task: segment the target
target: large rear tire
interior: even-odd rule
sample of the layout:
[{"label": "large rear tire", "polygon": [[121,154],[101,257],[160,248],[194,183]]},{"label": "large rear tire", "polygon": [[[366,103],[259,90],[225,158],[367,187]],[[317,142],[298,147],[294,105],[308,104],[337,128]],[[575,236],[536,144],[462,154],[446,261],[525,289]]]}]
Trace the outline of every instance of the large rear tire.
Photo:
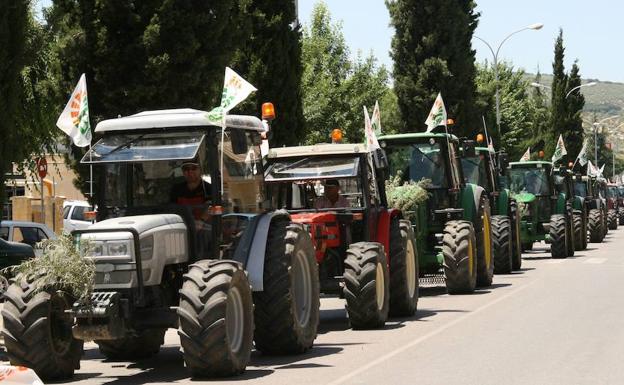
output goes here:
[{"label": "large rear tire", "polygon": [[618,226],[617,211],[614,209],[610,209],[608,212],[608,220],[607,218],[608,224],[608,228],[611,230],[616,230]]},{"label": "large rear tire", "polygon": [[5,295],[5,301],[2,313],[4,325],[2,333],[4,337],[6,352],[11,365],[28,367],[33,369],[42,380],[48,381],[72,378],[75,369],[79,369],[81,356],[83,351],[83,341],[74,338],[72,334],[73,319],[66,311],[71,309],[74,299],[65,292],[49,289],[38,292],[36,278],[29,278],[24,281],[20,280],[10,285]]},{"label": "large rear tire", "polygon": [[444,230],[442,250],[444,259],[444,271],[447,290],[449,294],[471,293],[475,291],[477,276],[477,260],[476,239],[472,223],[460,220],[454,220],[446,223]]},{"label": "large rear tire", "polygon": [[158,353],[162,344],[164,343],[164,336],[167,329],[151,329],[138,332],[136,336],[115,340],[96,340],[100,351],[106,358],[113,360],[133,360],[147,358]]},{"label": "large rear tire", "polygon": [[254,293],[255,313],[255,330],[254,337],[256,348],[266,354],[300,354],[311,348],[316,337],[319,322],[320,296],[318,267],[313,246],[308,232],[299,224],[293,224],[283,220],[278,220],[271,223],[266,249],[264,266],[263,291]]},{"label": "large rear tire", "polygon": [[390,292],[389,281],[389,272],[383,246],[375,242],[359,242],[350,245],[346,253],[344,277],[345,281],[344,295],[346,300],[346,308],[352,328],[357,329],[371,329],[383,327],[388,317]]},{"label": "large rear tire", "polygon": [[624,207],[620,207],[618,210],[619,225],[624,225]]},{"label": "large rear tire", "polygon": [[589,211],[588,222],[588,227],[590,242],[593,243],[601,243],[603,239],[603,233],[601,215],[600,211],[597,209],[592,209]]},{"label": "large rear tire", "polygon": [[512,250],[513,254],[512,261],[512,269],[515,271],[521,269],[522,261],[522,246],[520,236],[520,227],[521,219],[517,207],[517,202],[514,200],[510,200],[510,216],[511,224]]},{"label": "large rear tire", "polygon": [[410,220],[397,220],[392,221],[391,225],[390,242],[390,315],[401,317],[410,316],[416,313],[419,293],[419,279],[418,260],[416,244]]},{"label": "large rear tire", "polygon": [[475,225],[475,234],[477,242],[477,287],[489,287],[492,283],[494,272],[494,262],[492,250],[492,235],[491,214],[489,200],[483,195],[481,199]]},{"label": "large rear tire", "polygon": [[511,222],[507,216],[496,215],[492,217],[492,238],[494,261],[494,274],[509,274],[512,270],[513,258],[511,232]]},{"label": "large rear tire", "polygon": [[253,305],[251,288],[246,275],[240,263],[224,260],[213,261],[201,260],[190,266],[183,278],[184,282],[180,291],[180,305],[177,311],[180,323],[179,333],[185,364],[194,377],[219,377],[232,376],[244,372],[250,357],[253,340]]},{"label": "large rear tire", "polygon": [[551,254],[552,258],[566,258],[568,255],[568,230],[565,215],[561,214],[556,214],[551,216],[550,223],[550,231],[549,231],[551,247]]},{"label": "large rear tire", "polygon": [[[583,216],[579,213],[573,214],[574,236],[574,244],[575,250],[579,251],[584,249],[583,234]],[[585,233],[585,240],[587,237]]]}]

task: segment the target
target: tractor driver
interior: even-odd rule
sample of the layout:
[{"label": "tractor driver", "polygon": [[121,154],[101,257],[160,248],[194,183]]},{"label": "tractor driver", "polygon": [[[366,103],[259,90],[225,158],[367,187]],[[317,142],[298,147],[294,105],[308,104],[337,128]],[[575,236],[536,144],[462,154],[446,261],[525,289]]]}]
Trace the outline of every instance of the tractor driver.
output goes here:
[{"label": "tractor driver", "polygon": [[201,219],[203,209],[210,200],[211,185],[202,179],[200,166],[197,159],[182,163],[182,170],[185,181],[181,183],[174,185],[170,194],[170,202],[176,204],[192,206],[195,219]]},{"label": "tractor driver", "polygon": [[350,207],[348,200],[344,197],[340,195],[340,187],[338,179],[327,179],[324,184],[324,195],[318,198],[315,202],[315,208],[318,209],[341,208],[346,208]]}]

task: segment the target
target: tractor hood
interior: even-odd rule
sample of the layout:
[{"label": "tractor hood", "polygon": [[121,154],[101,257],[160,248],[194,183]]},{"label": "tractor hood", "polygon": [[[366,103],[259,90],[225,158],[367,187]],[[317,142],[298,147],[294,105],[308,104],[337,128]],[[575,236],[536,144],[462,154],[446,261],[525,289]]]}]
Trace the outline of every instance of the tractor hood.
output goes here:
[{"label": "tractor hood", "polygon": [[171,225],[180,223],[184,223],[182,219],[179,215],[171,214],[160,214],[156,215],[147,215],[131,216],[107,219],[96,223],[90,226],[89,229],[109,229],[113,230],[121,228],[131,228],[135,230],[140,234],[160,226]]},{"label": "tractor hood", "polygon": [[534,201],[535,201],[536,197],[534,194],[528,193],[521,193],[514,195],[514,199],[515,198],[517,202],[522,203],[530,203]]}]

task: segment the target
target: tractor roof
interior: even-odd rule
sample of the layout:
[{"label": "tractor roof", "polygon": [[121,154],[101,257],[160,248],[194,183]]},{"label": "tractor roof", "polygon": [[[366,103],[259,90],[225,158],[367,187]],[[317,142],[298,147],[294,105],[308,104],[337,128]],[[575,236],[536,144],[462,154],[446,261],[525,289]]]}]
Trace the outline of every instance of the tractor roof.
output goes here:
[{"label": "tractor roof", "polygon": [[356,154],[368,152],[363,144],[315,144],[317,145],[274,148],[272,148],[268,154],[268,158],[282,158],[302,156],[323,155],[333,155]]},{"label": "tractor roof", "polygon": [[458,139],[455,135],[451,134],[442,133],[424,132],[419,132],[417,133],[407,133],[401,134],[383,135],[378,138],[379,141],[385,140],[386,141],[402,141],[412,139],[442,138],[445,139],[448,137],[454,141]]},{"label": "tractor roof", "polygon": [[493,149],[486,147],[476,147],[475,150],[479,153],[483,152],[487,153],[488,152],[492,154],[495,154],[495,151]]},{"label": "tractor roof", "polygon": [[552,163],[547,161],[525,161],[523,162],[510,162],[509,165],[511,167],[522,168],[526,167],[527,168],[531,168],[539,165],[543,166],[545,165],[551,167],[552,167]]},{"label": "tractor roof", "polygon": [[[219,127],[206,118],[207,111],[191,109],[188,108],[184,109],[177,109],[146,111],[128,116],[105,120],[97,124],[95,132],[128,131],[173,127],[210,126]],[[238,115],[226,115],[226,125],[229,127],[262,132],[267,130],[260,119],[254,116]]]}]

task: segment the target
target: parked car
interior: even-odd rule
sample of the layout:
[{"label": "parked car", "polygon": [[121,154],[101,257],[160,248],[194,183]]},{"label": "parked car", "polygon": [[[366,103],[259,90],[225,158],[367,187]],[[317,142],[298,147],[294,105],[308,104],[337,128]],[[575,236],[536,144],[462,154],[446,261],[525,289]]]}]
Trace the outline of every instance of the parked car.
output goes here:
[{"label": "parked car", "polygon": [[[16,242],[10,242],[0,237],[0,270],[11,266],[20,264],[23,261],[34,257],[35,255],[34,248],[28,245]],[[10,273],[6,272],[0,272],[0,294],[4,293],[8,287],[8,277],[10,277]]]},{"label": "parked car", "polygon": [[35,251],[35,256],[40,256],[42,251],[41,249],[37,248],[36,244],[44,240],[57,238],[56,234],[47,226],[44,224],[32,222],[18,221],[2,221],[0,224],[0,238],[6,241],[21,243],[31,246]]},{"label": "parked car", "polygon": [[85,213],[92,211],[93,207],[86,201],[74,200],[69,201],[65,201],[63,207],[63,222],[64,232],[70,233],[74,230],[80,230],[88,228],[94,221],[85,217]]}]

